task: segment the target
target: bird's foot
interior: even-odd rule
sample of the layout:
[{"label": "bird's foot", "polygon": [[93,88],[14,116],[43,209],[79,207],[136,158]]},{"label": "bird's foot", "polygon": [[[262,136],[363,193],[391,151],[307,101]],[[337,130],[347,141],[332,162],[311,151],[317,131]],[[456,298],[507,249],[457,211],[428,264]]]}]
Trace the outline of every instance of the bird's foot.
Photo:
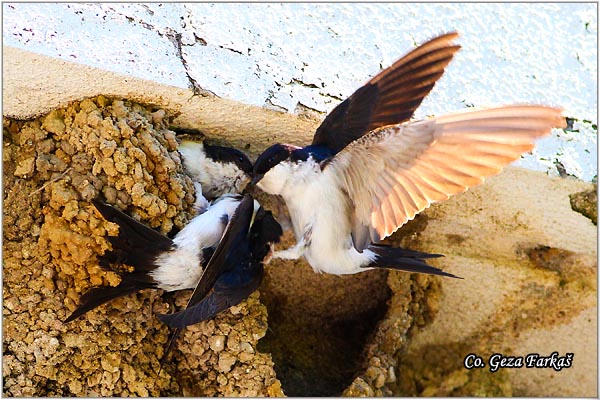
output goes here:
[{"label": "bird's foot", "polygon": [[202,187],[200,183],[198,182],[193,182],[196,192],[196,199],[193,205],[193,208],[196,213],[196,215],[199,215],[203,213],[209,208],[210,202],[203,196],[202,191]]},{"label": "bird's foot", "polygon": [[296,246],[290,248],[285,250],[275,251],[272,252],[272,258],[284,259],[293,260],[297,259],[301,257],[304,251],[304,247]]},{"label": "bird's foot", "polygon": [[274,252],[274,246],[270,246],[269,249],[269,251],[265,257],[264,256],[263,263],[264,265],[269,264],[273,258]]}]

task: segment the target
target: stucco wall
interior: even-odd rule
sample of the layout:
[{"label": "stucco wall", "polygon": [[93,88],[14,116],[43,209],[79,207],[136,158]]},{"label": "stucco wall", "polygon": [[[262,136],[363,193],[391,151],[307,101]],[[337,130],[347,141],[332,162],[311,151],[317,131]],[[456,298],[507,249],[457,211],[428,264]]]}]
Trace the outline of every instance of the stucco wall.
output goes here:
[{"label": "stucco wall", "polygon": [[[330,110],[382,67],[387,66],[412,47],[441,32],[456,30],[461,34],[460,43],[463,47],[443,78],[417,112],[415,116],[437,115],[470,106],[484,106],[518,102],[544,103],[564,107],[566,116],[574,119],[573,132],[557,132],[550,138],[540,141],[534,153],[520,161],[520,165],[557,174],[556,163],[562,164],[567,173],[590,180],[597,174],[597,49],[597,4],[147,4],[4,4],[3,8],[3,44],[37,53],[182,88],[190,87],[248,104],[290,112],[308,108],[323,112]],[[5,113],[19,114],[18,110],[4,109]]]}]

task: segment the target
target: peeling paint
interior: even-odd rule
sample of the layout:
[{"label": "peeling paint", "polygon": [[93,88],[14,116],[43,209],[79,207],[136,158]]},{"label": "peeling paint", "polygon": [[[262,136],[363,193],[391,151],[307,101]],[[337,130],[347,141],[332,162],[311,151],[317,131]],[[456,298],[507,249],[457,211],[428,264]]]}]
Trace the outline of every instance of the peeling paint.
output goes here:
[{"label": "peeling paint", "polygon": [[[191,87],[199,93],[212,93],[248,104],[292,112],[302,106],[323,113],[330,111],[364,82],[417,44],[441,32],[456,30],[461,34],[459,41],[463,48],[449,67],[447,73],[416,112],[418,118],[450,112],[470,106],[482,107],[510,103],[541,103],[563,107],[567,116],[597,124],[597,3],[507,4],[476,3],[464,4],[399,3],[391,4],[234,4],[230,3],[208,4],[130,4],[108,3],[86,4],[44,4],[4,3],[3,8],[4,44],[183,88]],[[566,144],[557,132],[553,137],[540,142],[537,152],[521,161],[520,165],[558,175],[555,159],[576,176],[588,180],[597,174],[596,134],[583,134],[567,144],[571,150],[562,151]]]}]

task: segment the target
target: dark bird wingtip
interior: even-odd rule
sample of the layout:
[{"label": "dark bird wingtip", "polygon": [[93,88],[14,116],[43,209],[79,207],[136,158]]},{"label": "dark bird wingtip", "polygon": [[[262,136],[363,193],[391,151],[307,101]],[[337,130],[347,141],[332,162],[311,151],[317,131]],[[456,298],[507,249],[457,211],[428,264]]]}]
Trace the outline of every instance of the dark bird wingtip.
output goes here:
[{"label": "dark bird wingtip", "polygon": [[159,368],[158,372],[156,376],[159,377],[165,365],[169,355],[178,338],[182,331],[181,329],[176,329],[171,332],[164,353],[160,361]]},{"label": "dark bird wingtip", "polygon": [[170,314],[155,313],[157,317],[161,322],[166,324],[168,325],[167,321],[170,319],[168,317]]},{"label": "dark bird wingtip", "polygon": [[105,210],[109,210],[112,206],[110,205],[99,197],[92,199],[91,202],[100,213],[104,215],[102,211]]},{"label": "dark bird wingtip", "polygon": [[444,271],[442,271],[443,276],[457,279],[464,280],[464,278]]},{"label": "dark bird wingtip", "polygon": [[185,311],[189,309],[187,308],[180,311],[174,313],[168,314],[164,314],[156,313],[158,319],[163,323],[171,328],[178,329],[182,329],[192,324],[186,324],[186,320],[182,317],[185,315]]},{"label": "dark bird wingtip", "polygon": [[77,315],[76,316],[76,312],[74,312],[62,322],[65,324],[69,323],[78,318],[81,314]]}]

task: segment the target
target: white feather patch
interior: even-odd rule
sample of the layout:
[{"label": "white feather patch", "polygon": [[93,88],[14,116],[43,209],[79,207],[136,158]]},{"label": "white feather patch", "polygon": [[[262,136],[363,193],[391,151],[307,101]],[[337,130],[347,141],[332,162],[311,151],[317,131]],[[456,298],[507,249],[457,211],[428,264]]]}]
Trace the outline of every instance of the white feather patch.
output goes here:
[{"label": "white feather patch", "polygon": [[207,156],[202,142],[191,141],[183,140],[179,147],[179,151],[183,157],[183,163],[187,172],[193,180],[199,182],[202,186],[202,193],[205,197],[212,198],[220,197],[225,194],[236,194],[241,192],[249,181],[249,177],[236,164],[232,163],[215,162]]},{"label": "white feather patch", "polygon": [[158,283],[158,287],[167,291],[190,289],[195,288],[203,272],[201,264],[204,261],[202,257],[202,250],[208,247],[216,247],[222,236],[225,226],[221,218],[224,214],[230,219],[241,201],[229,196],[225,196],[212,204],[207,211],[191,220],[177,235],[174,239],[175,250],[163,253],[156,259],[157,268],[149,274]]}]

